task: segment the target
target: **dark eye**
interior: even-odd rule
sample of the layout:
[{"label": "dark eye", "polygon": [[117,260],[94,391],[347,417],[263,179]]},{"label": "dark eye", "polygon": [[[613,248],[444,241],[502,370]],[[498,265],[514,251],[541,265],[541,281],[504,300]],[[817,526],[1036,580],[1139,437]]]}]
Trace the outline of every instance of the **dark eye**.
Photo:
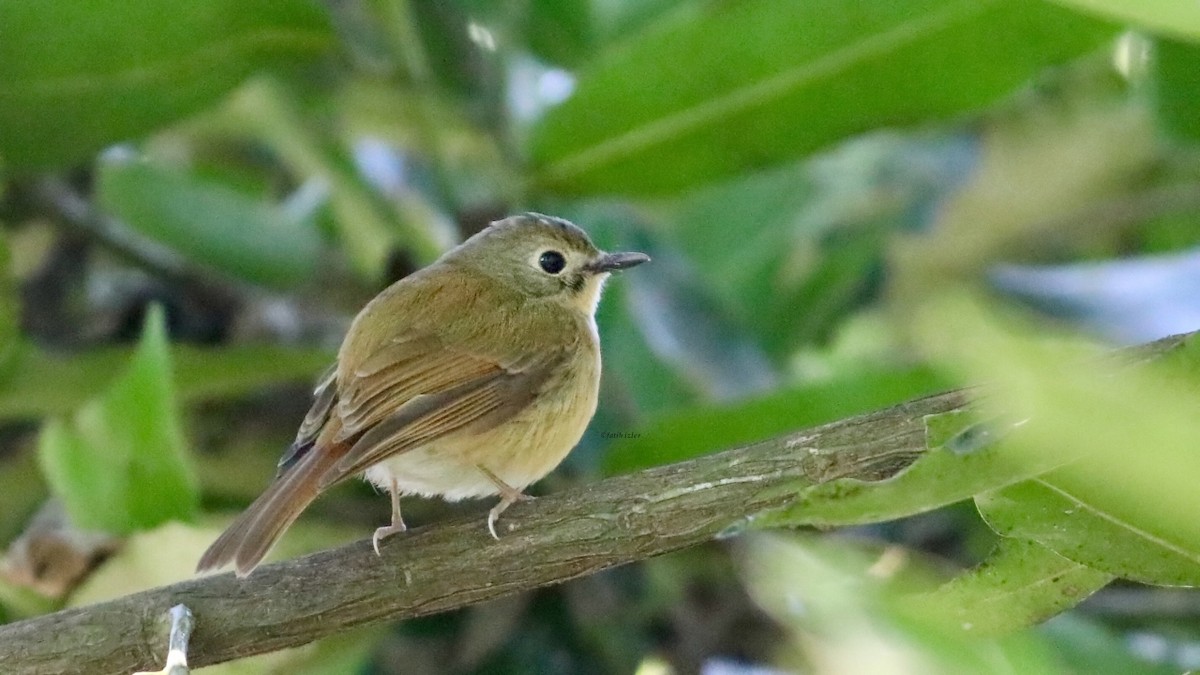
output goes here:
[{"label": "dark eye", "polygon": [[538,260],[538,263],[542,270],[549,274],[555,275],[561,272],[566,266],[566,261],[563,255],[559,251],[550,250],[541,254]]}]

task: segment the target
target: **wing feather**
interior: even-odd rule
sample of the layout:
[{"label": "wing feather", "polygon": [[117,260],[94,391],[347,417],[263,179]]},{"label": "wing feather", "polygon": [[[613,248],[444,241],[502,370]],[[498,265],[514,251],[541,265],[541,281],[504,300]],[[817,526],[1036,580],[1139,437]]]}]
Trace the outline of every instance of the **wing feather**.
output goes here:
[{"label": "wing feather", "polygon": [[[343,385],[335,409],[342,427],[334,442],[353,442],[352,448],[319,481],[322,488],[358,473],[387,458],[468,428],[477,433],[506,421],[528,406],[563,363],[565,351],[557,350],[508,364],[460,349],[450,349],[435,339],[424,338],[417,340],[407,340],[370,357],[354,370],[355,377]],[[426,352],[412,348],[418,343]]]}]

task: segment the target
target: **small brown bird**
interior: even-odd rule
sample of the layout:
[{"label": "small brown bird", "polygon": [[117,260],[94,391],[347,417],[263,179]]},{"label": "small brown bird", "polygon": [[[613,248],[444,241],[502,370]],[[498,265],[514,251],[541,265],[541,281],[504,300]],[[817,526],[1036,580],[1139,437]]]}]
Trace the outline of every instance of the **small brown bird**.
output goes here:
[{"label": "small brown bird", "polygon": [[360,474],[392,495],[392,523],[376,530],[372,539],[377,554],[381,539],[406,529],[398,504],[401,494],[439,496],[448,500],[499,495],[500,501],[489,513],[488,526],[494,538],[496,518],[512,503],[529,498],[521,491],[553,470],[580,439],[596,408],[601,363],[594,313],[608,273],[649,261],[643,253],[603,253],[580,228],[562,219],[531,213],[499,220],[450,251],[434,263],[385,289],[356,316],[340,349],[337,362],[316,388],[315,400],[294,441],[281,460],[275,481],[209,548],[198,563],[199,572],[234,563],[238,577],[250,574],[290,524],[323,490],[348,477]]}]

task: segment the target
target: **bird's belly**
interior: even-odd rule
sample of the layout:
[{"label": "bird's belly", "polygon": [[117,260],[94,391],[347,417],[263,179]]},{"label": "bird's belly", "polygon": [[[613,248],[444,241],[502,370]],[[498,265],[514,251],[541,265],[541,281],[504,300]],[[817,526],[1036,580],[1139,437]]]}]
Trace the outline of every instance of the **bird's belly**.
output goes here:
[{"label": "bird's belly", "polygon": [[500,489],[477,467],[482,465],[511,487],[521,490],[551,472],[578,442],[595,411],[598,391],[598,361],[595,372],[579,379],[571,378],[566,380],[588,383],[566,397],[544,393],[526,410],[504,423],[485,432],[454,434],[429,444],[394,456],[369,468],[364,478],[383,489],[389,489],[393,478],[403,493],[436,496],[449,500],[496,495]]}]

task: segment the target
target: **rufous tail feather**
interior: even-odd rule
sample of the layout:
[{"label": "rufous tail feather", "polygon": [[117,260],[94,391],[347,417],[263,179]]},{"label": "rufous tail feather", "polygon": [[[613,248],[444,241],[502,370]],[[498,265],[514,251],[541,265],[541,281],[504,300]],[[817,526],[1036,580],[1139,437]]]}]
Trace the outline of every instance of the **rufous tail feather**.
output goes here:
[{"label": "rufous tail feather", "polygon": [[313,448],[280,476],[214,541],[201,558],[197,567],[198,573],[217,569],[233,562],[238,577],[245,577],[257,566],[284,532],[319,494],[321,479],[348,451],[350,445],[341,443],[323,448]]}]

